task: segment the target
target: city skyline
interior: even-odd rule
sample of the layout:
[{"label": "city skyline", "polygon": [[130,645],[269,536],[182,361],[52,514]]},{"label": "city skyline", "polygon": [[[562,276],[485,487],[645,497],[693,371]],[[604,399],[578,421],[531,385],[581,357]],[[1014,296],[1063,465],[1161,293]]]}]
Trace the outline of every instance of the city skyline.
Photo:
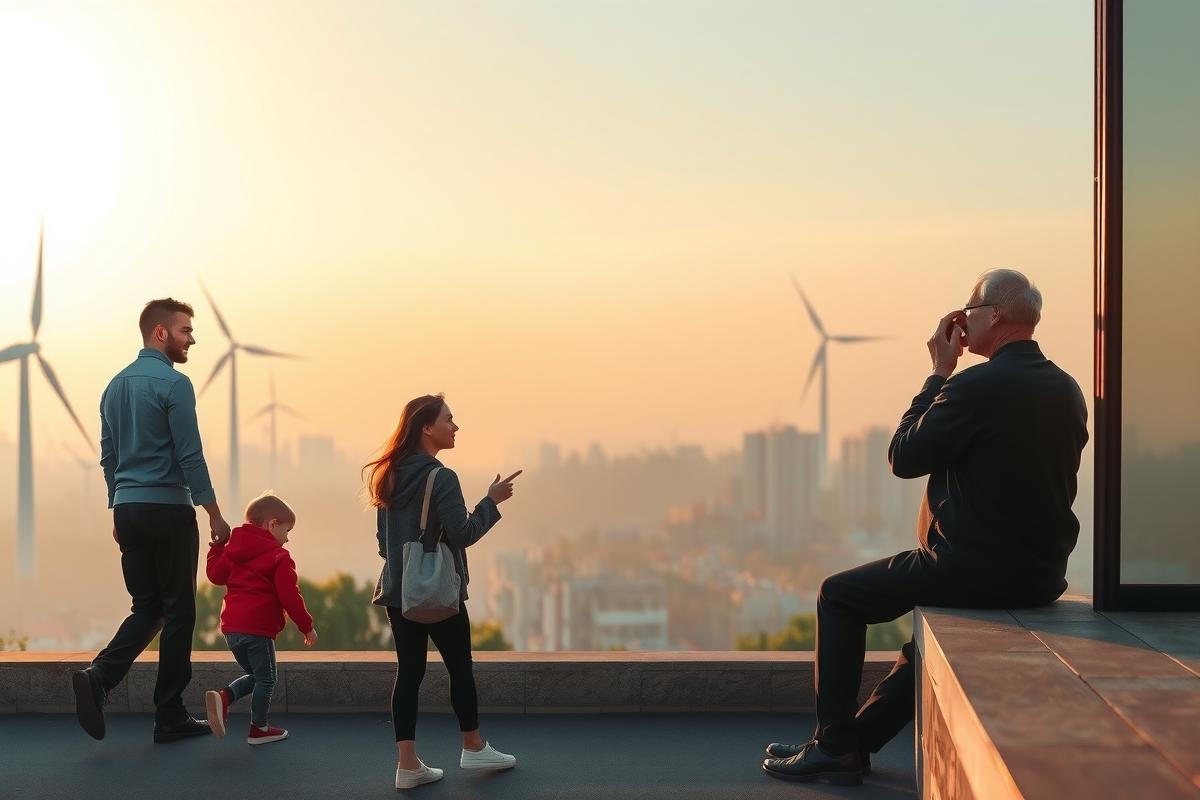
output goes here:
[{"label": "city skyline", "polygon": [[[537,552],[560,553],[552,558],[559,580],[609,573],[605,553],[612,547],[628,561],[611,577],[656,583],[678,571],[705,612],[696,617],[674,593],[669,618],[653,617],[696,646],[726,649],[733,645],[720,637],[768,632],[795,610],[810,608],[822,575],[915,545],[916,503],[925,481],[895,479],[886,465],[886,445],[893,431],[875,427],[842,441],[833,485],[823,493],[816,484],[811,460],[808,480],[797,474],[793,493],[775,493],[788,503],[807,503],[804,518],[766,515],[756,508],[741,451],[710,458],[695,446],[680,444],[668,452],[608,453],[597,447],[547,460],[530,471],[522,500],[505,509],[505,524],[472,550],[475,602],[481,616],[503,618],[492,566]],[[124,603],[83,601],[99,588],[119,579],[119,560],[109,534],[111,516],[101,503],[85,502],[104,493],[103,480],[96,470],[82,470],[66,445],[38,465],[41,484],[54,487],[54,501],[40,504],[46,535],[39,542],[42,563],[54,567],[33,579],[0,581],[0,607],[10,609],[0,623],[26,632],[47,647],[47,630],[106,629],[105,617],[119,615]],[[329,437],[303,436],[283,441],[279,482],[272,486],[295,507],[299,519],[290,546],[305,577],[321,581],[342,572],[372,584],[380,567],[374,548],[374,513],[364,504],[355,466]],[[1085,535],[1071,560],[1068,574],[1074,591],[1086,591],[1090,572],[1090,544]],[[269,447],[247,441],[244,452],[248,480],[260,480],[270,473]],[[22,592],[58,586],[55,606],[35,611],[16,600]],[[468,501],[481,496],[492,476],[459,469]],[[699,588],[715,580],[733,594],[735,611],[715,611],[720,596]],[[12,479],[13,442],[0,438],[0,484]],[[1085,531],[1090,530],[1091,486],[1085,481],[1075,507]],[[0,520],[0,545],[11,552],[14,542],[12,525]],[[703,634],[705,613],[725,620],[718,629]],[[669,545],[674,557],[652,557],[654,549]],[[731,555],[750,559],[746,565],[726,563]],[[60,645],[76,646],[81,640],[64,635]],[[508,630],[519,642],[532,633]],[[14,563],[8,562],[9,578],[16,578]],[[596,597],[621,597],[606,591]]]}]

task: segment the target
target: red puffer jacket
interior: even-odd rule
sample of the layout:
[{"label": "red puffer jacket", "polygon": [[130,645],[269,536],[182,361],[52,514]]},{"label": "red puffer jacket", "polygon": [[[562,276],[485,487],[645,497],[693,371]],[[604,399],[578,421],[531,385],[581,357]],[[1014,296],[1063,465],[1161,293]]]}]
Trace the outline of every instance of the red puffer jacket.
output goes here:
[{"label": "red puffer jacket", "polygon": [[294,561],[288,552],[269,531],[248,523],[234,529],[227,545],[213,544],[207,556],[207,575],[212,584],[228,586],[221,614],[221,633],[240,633],[275,638],[285,627],[285,611],[303,635],[313,630],[313,619],[307,610],[298,586],[298,576]]}]

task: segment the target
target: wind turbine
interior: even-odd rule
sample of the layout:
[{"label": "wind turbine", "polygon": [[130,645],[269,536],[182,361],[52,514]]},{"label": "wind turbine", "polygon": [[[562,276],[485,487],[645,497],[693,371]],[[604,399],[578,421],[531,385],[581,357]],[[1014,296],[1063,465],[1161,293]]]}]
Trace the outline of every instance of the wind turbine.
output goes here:
[{"label": "wind turbine", "polygon": [[271,484],[273,488],[277,485],[277,448],[276,423],[277,411],[281,411],[302,420],[303,416],[288,406],[277,402],[276,397],[274,377],[273,373],[270,382],[270,403],[262,408],[252,417],[251,421],[260,417],[269,412],[270,434],[271,474]]},{"label": "wind turbine", "polygon": [[44,226],[39,232],[37,267],[31,315],[32,338],[29,342],[14,344],[0,351],[0,363],[20,359],[19,398],[18,491],[17,513],[18,549],[18,568],[20,576],[31,577],[36,571],[33,465],[32,451],[29,362],[31,356],[36,360],[45,378],[66,409],[91,449],[91,441],[67,399],[53,369],[41,355],[41,346],[37,340],[42,314],[43,258]]},{"label": "wind turbine", "polygon": [[815,328],[821,337],[821,343],[816,352],[804,386],[801,401],[805,398],[815,375],[820,369],[820,394],[818,446],[819,450],[818,469],[821,485],[825,485],[827,473],[828,426],[828,347],[830,343],[850,344],[881,340],[887,337],[850,335],[831,335],[827,333],[820,319],[796,279],[792,276],[792,282],[802,301]]},{"label": "wind turbine", "polygon": [[234,513],[238,513],[240,486],[240,472],[237,399],[237,352],[241,351],[253,355],[278,358],[299,358],[294,355],[273,351],[257,346],[241,344],[234,339],[227,325],[206,288],[201,282],[201,287],[213,311],[219,326],[229,342],[229,349],[218,361],[200,392],[201,396],[228,363],[231,372],[230,413],[230,488],[229,501]]}]

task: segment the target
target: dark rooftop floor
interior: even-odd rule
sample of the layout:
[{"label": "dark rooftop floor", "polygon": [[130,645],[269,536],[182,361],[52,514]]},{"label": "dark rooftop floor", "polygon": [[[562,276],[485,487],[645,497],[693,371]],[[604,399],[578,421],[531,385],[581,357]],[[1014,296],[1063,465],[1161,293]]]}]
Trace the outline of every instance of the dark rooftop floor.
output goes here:
[{"label": "dark rooftop floor", "polygon": [[[505,799],[568,798],[572,800],[675,797],[702,800],[706,798],[912,798],[915,794],[912,727],[873,758],[874,773],[859,787],[784,783],[761,774],[762,748],[771,740],[806,740],[814,725],[811,714],[691,714],[483,715],[483,733],[500,749],[518,756],[518,767],[507,773],[484,775],[463,772],[457,766],[460,744],[455,718],[447,714],[422,714],[418,730],[419,753],[426,763],[447,770],[443,781],[404,792],[422,798]],[[247,716],[232,716],[229,736],[155,745],[151,742],[152,716],[139,714],[110,714],[107,739],[96,743],[80,730],[72,714],[0,714],[0,797],[11,799],[163,798],[170,800],[226,798],[350,798],[393,797],[396,752],[388,715],[376,714],[277,714],[271,722],[291,729],[290,740],[252,748],[243,739]]]}]

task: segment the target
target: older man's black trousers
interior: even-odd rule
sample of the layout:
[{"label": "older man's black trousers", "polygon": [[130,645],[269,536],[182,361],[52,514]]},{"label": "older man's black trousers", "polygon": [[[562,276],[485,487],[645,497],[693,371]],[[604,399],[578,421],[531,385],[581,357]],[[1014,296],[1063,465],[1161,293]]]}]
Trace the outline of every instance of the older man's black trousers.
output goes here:
[{"label": "older man's black trousers", "polygon": [[913,719],[915,702],[914,642],[907,643],[890,673],[880,682],[860,709],[857,702],[863,669],[867,625],[892,621],[920,605],[966,608],[1006,608],[1038,606],[1053,601],[1058,595],[1031,589],[1008,569],[957,564],[926,549],[915,549],[835,574],[822,581],[817,603],[816,674],[817,726],[815,737],[826,751],[839,754],[855,750],[877,752]]}]

